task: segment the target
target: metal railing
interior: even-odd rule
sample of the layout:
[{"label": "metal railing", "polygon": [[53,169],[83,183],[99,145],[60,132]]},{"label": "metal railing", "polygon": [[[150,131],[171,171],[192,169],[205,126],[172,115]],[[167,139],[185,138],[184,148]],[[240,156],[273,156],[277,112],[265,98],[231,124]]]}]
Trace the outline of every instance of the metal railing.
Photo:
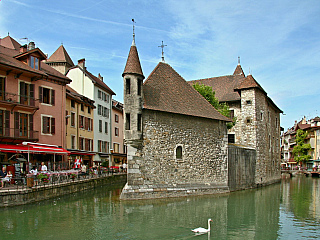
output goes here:
[{"label": "metal railing", "polygon": [[20,129],[12,128],[6,128],[0,127],[0,138],[10,138],[19,139],[34,140],[38,140],[39,138],[39,131],[33,131],[33,130],[18,128]]},{"label": "metal railing", "polygon": [[34,99],[36,98],[25,95],[18,95],[18,94],[1,91],[0,92],[0,102],[3,102],[15,104],[19,104],[32,107],[38,108],[39,106],[39,99]]}]

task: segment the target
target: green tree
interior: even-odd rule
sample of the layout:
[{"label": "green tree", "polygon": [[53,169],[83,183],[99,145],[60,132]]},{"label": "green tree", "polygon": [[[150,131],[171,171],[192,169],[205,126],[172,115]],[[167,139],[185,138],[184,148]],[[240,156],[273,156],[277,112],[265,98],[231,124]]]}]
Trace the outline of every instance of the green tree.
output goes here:
[{"label": "green tree", "polygon": [[[212,87],[203,84],[195,83],[197,84],[193,84],[193,88],[199,92],[209,103],[223,115],[229,118],[230,118],[230,111],[229,107],[227,103],[220,103],[218,99],[215,96],[215,91],[212,90]],[[236,124],[236,117],[233,117],[232,122],[228,122],[227,124],[227,128],[230,129]]]},{"label": "green tree", "polygon": [[309,150],[311,149],[311,145],[305,143],[305,139],[307,138],[308,134],[308,132],[298,129],[297,133],[296,134],[296,146],[294,146],[293,150],[294,160],[297,162],[305,162],[311,159],[311,155],[308,155]]}]

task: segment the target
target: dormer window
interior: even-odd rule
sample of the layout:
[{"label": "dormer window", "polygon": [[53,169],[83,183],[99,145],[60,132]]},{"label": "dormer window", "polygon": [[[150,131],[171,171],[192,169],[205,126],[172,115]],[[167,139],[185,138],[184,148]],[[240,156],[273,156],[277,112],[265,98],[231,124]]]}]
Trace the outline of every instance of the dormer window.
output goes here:
[{"label": "dormer window", "polygon": [[32,56],[30,56],[29,61],[29,65],[31,68],[39,70],[39,58]]}]

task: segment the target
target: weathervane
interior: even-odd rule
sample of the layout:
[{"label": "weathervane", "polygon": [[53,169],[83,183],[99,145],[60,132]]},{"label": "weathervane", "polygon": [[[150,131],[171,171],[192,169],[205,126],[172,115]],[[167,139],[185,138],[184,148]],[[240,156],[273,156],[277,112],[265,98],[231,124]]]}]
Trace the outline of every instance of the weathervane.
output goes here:
[{"label": "weathervane", "polygon": [[164,57],[164,51],[163,50],[165,46],[166,46],[168,45],[164,45],[163,42],[162,40],[162,44],[159,46],[157,46],[162,48],[162,62],[165,62]]},{"label": "weathervane", "polygon": [[135,31],[135,27],[134,23],[135,23],[134,19],[132,19],[133,25],[133,39],[132,46],[135,46],[135,32],[134,29]]}]

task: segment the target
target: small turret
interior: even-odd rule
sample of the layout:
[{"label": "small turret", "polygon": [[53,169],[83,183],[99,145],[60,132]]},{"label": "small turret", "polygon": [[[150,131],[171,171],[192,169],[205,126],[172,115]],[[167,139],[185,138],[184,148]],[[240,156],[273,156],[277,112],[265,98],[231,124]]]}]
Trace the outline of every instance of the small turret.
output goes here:
[{"label": "small turret", "polygon": [[133,41],[130,50],[125,68],[123,73],[124,93],[124,112],[125,120],[124,118],[125,130],[125,140],[127,141],[142,140],[142,119],[143,97],[143,79],[145,78],[142,71],[138,54],[137,48],[135,44],[135,37],[133,33]]}]

